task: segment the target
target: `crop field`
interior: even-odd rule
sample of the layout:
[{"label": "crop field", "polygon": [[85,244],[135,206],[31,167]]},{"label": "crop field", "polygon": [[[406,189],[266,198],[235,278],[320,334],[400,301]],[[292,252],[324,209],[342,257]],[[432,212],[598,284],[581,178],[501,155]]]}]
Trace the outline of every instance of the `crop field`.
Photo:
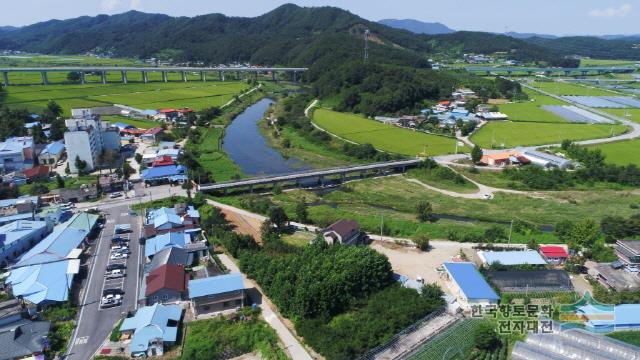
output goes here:
[{"label": "crop field", "polygon": [[10,86],[6,88],[6,95],[1,103],[13,108],[26,108],[30,111],[36,112],[41,111],[49,100],[54,100],[61,105],[66,115],[70,114],[70,109],[76,107],[90,107],[111,105],[117,103],[145,109],[156,109],[164,107],[188,107],[198,110],[206,107],[222,105],[231,99],[241,91],[248,88],[246,84],[238,82],[176,82],[162,83],[153,83],[114,84],[58,85]]},{"label": "crop field", "polygon": [[601,150],[606,157],[606,161],[609,162],[620,165],[634,164],[640,166],[640,140],[631,140],[629,141],[623,141],[593,146],[593,148],[597,148]]},{"label": "crop field", "polygon": [[600,59],[580,59],[580,67],[587,67],[610,66],[632,66],[638,63],[638,61],[626,60],[601,59]]},{"label": "crop field", "polygon": [[588,86],[569,83],[555,82],[534,82],[529,85],[550,93],[558,95],[568,95],[591,96],[612,96],[616,94],[616,92],[604,90],[599,88]]},{"label": "crop field", "polygon": [[[379,150],[410,156],[414,156],[423,153],[426,148],[427,155],[435,155],[455,153],[455,139],[408,130],[367,119],[357,115],[337,112],[324,109],[317,109],[314,113],[314,122],[319,126],[329,132],[351,141],[362,144],[369,143]],[[459,151],[463,152],[469,149],[460,147]]]},{"label": "crop field", "polygon": [[499,105],[499,110],[508,115],[511,121],[526,122],[549,122],[564,123],[568,122],[564,118],[542,108],[542,106],[549,105],[566,105],[567,103],[549,96],[543,95],[529,90],[525,90],[528,95],[530,100],[526,101],[505,104]]},{"label": "crop field", "polygon": [[474,347],[474,337],[469,335],[484,321],[477,319],[467,319],[453,325],[435,337],[429,340],[418,350],[407,358],[411,360],[431,360],[454,359],[465,359],[469,352]]},{"label": "crop field", "polygon": [[160,126],[159,122],[149,120],[135,119],[123,116],[111,115],[100,116],[102,120],[109,121],[113,124],[119,122],[131,125],[139,129],[148,129]]},{"label": "crop field", "polygon": [[626,127],[622,125],[578,124],[562,123],[564,124],[546,123],[520,122],[492,122],[480,128],[471,138],[471,141],[484,148],[501,147],[508,148],[518,146],[523,146],[542,145],[559,143],[566,138],[574,141],[609,137],[613,135],[618,135],[627,131]]},{"label": "crop field", "polygon": [[620,117],[637,123],[640,123],[640,109],[612,109],[608,108],[610,109],[600,109],[600,110]]}]

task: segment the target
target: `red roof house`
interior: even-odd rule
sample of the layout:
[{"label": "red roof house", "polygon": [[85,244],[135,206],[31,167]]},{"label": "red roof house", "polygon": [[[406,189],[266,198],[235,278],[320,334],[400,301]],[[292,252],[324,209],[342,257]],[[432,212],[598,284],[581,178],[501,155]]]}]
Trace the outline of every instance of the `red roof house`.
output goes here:
[{"label": "red roof house", "polygon": [[167,303],[180,301],[187,288],[188,278],[183,265],[179,264],[165,264],[155,269],[148,274],[145,281],[146,285],[145,292],[145,296],[147,299],[147,304],[150,305],[157,303]]},{"label": "red roof house", "polygon": [[40,165],[29,169],[27,169],[23,171],[23,172],[25,176],[28,180],[45,179],[44,180],[48,179],[49,174],[50,170],[47,166]]},{"label": "red roof house", "polygon": [[540,254],[544,257],[547,262],[552,263],[559,264],[565,261],[569,256],[569,255],[565,248],[561,246],[545,245],[547,246],[540,246],[539,249]]},{"label": "red roof house", "polygon": [[171,156],[165,155],[162,156],[157,158],[152,162],[152,167],[166,166],[173,165],[174,165],[174,162]]}]

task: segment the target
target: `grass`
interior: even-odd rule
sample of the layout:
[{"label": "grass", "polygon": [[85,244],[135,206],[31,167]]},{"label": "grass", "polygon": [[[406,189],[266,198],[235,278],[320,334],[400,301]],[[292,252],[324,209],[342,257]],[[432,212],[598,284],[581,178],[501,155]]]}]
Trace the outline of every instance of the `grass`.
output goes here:
[{"label": "grass", "polygon": [[149,120],[139,119],[134,119],[127,117],[123,116],[111,115],[107,115],[105,116],[101,116],[101,120],[109,121],[113,124],[119,122],[134,126],[139,129],[148,129],[161,126],[159,122]]},{"label": "grass", "polygon": [[615,66],[632,66],[638,63],[638,61],[624,60],[602,59],[580,59],[580,66],[582,67]]},{"label": "grass", "polygon": [[626,109],[599,109],[603,111],[620,117],[637,123],[640,123],[640,109],[634,108],[630,108]]},{"label": "grass", "polygon": [[473,336],[470,336],[475,330],[479,326],[483,323],[483,320],[473,319],[468,319],[459,322],[451,326],[436,336],[430,339],[415,352],[407,358],[411,360],[438,360],[455,358],[460,359],[466,358],[475,345]]},{"label": "grass", "polygon": [[315,123],[327,131],[350,141],[362,144],[369,143],[379,150],[410,156],[415,156],[424,152],[425,148],[428,155],[437,155],[453,153],[455,149],[455,139],[417,132],[385,124],[353,114],[341,113],[324,109],[316,109],[313,116]]},{"label": "grass", "polygon": [[[342,218],[357,220],[366,231],[379,234],[382,226],[385,234],[400,237],[413,237],[423,234],[433,239],[446,239],[451,232],[462,234],[481,234],[488,228],[496,223],[508,230],[507,223],[514,219],[519,219],[537,225],[553,225],[563,220],[571,220],[587,218],[599,219],[607,215],[618,215],[627,217],[637,212],[630,207],[640,203],[640,196],[632,191],[599,190],[594,192],[578,191],[559,191],[545,193],[547,197],[543,198],[515,194],[497,193],[492,200],[473,200],[447,196],[427,189],[417,184],[410,183],[403,178],[395,176],[386,178],[370,179],[351,183],[338,190],[322,196],[311,191],[297,190],[283,193],[272,197],[273,201],[282,206],[290,217],[294,216],[296,203],[304,197],[309,206],[309,216],[313,223],[324,227]],[[434,214],[444,214],[469,218],[468,222],[443,219],[432,223],[428,222],[422,223],[417,220],[415,209],[419,201],[427,201],[432,204]],[[551,243],[559,241],[553,233],[534,233],[530,235],[514,233],[512,242],[525,243],[533,237],[540,243]],[[241,207],[240,197],[225,197],[218,200]]]},{"label": "grass", "polygon": [[224,136],[224,129],[220,128],[207,128],[201,137],[202,141],[199,145],[188,144],[188,148],[195,150],[196,158],[203,168],[209,171],[216,182],[227,181],[237,177],[242,176],[242,172],[239,166],[229,158],[222,148],[221,140]]},{"label": "grass", "polygon": [[407,172],[406,176],[409,178],[414,178],[424,183],[440,189],[452,191],[460,193],[474,193],[478,191],[478,189],[476,185],[463,178],[450,169],[445,167],[439,167],[435,169],[425,169],[423,168],[413,169]]},{"label": "grass", "polygon": [[500,147],[509,148],[517,146],[521,146],[544,145],[558,143],[565,139],[569,139],[574,141],[609,137],[612,135],[619,135],[627,131],[626,127],[622,125],[578,124],[562,123],[564,124],[547,123],[518,122],[506,121],[508,122],[492,122],[480,128],[477,132],[472,135],[471,140],[475,143],[484,148]]},{"label": "grass", "polygon": [[595,96],[610,96],[615,95],[615,92],[605,90],[595,87],[570,83],[556,82],[534,82],[529,85],[547,92],[558,95]]},{"label": "grass", "polygon": [[609,337],[640,347],[640,331],[617,331],[619,332],[614,332],[606,335]]},{"label": "grass", "polygon": [[546,122],[567,123],[566,119],[542,108],[545,105],[567,105],[567,103],[548,96],[539,94],[525,89],[530,99],[529,101],[516,102],[499,105],[499,110],[509,116],[510,121],[531,122]]},{"label": "grass", "polygon": [[297,247],[305,247],[317,236],[313,233],[301,231],[297,231],[291,234],[284,234],[282,237],[282,241],[287,244]]},{"label": "grass", "polygon": [[81,85],[77,84],[65,85],[37,85],[20,87],[16,86],[8,86],[2,103],[11,108],[25,108],[33,112],[41,112],[49,100],[53,100],[59,103],[68,117],[71,108],[84,107],[107,106],[117,103],[143,109],[158,109],[164,107],[190,107],[197,110],[212,106],[219,106],[230,100],[241,91],[247,89],[249,85],[239,82],[171,82],[167,83],[141,83],[119,84],[91,84]]},{"label": "grass", "polygon": [[623,165],[634,164],[640,166],[640,157],[636,154],[640,154],[640,140],[631,140],[627,141],[623,141],[604,144],[596,145],[592,146],[592,148],[597,148],[601,150],[606,157],[606,161],[614,164]]}]

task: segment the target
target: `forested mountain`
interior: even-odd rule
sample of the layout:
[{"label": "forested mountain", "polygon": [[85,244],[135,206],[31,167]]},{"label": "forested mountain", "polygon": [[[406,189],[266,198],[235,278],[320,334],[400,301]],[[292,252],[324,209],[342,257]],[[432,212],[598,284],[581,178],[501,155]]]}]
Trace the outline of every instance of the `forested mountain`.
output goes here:
[{"label": "forested mountain", "polygon": [[553,65],[560,65],[563,58],[554,51],[547,51],[536,45],[507,37],[483,33],[464,32],[444,35],[420,35],[368,21],[342,9],[331,7],[304,8],[288,4],[256,18],[230,17],[215,13],[191,18],[142,13],[134,11],[112,16],[81,17],[64,21],[53,20],[19,28],[13,31],[0,33],[0,49],[20,50],[29,52],[75,54],[91,51],[109,51],[119,56],[139,57],[143,58],[163,56],[170,57],[177,61],[203,61],[210,64],[246,61],[256,64],[310,66],[324,66],[349,59],[361,59],[363,54],[363,35],[365,28],[371,31],[370,58],[377,63],[396,64],[425,67],[428,54],[442,51],[458,54],[465,51],[483,52],[505,51],[518,60],[543,60]]},{"label": "forested mountain", "polygon": [[441,23],[437,22],[433,23],[420,21],[411,19],[384,19],[377,22],[387,26],[398,29],[402,29],[418,34],[426,34],[430,35],[445,34],[455,32],[455,30],[451,29],[445,25]]},{"label": "forested mountain", "polygon": [[627,37],[607,40],[602,38],[594,37],[578,36],[576,37],[565,37],[553,39],[534,37],[525,40],[525,41],[554,51],[566,55],[575,55],[588,56],[593,58],[608,59],[640,60],[640,38],[634,37]]}]

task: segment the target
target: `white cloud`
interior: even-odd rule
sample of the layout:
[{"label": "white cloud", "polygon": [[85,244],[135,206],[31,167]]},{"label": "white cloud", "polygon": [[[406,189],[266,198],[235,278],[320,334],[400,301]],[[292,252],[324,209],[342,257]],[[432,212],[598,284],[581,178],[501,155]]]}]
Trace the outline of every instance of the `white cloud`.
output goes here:
[{"label": "white cloud", "polygon": [[102,0],[100,4],[100,7],[102,11],[104,11],[109,12],[114,10],[121,5],[121,0]]},{"label": "white cloud", "polygon": [[142,1],[140,0],[131,0],[130,3],[130,9],[133,10],[141,10],[142,8]]},{"label": "white cloud", "polygon": [[593,17],[602,18],[613,18],[624,17],[628,15],[632,10],[632,6],[629,4],[624,4],[618,7],[610,7],[602,9],[596,9],[589,11],[589,15]]}]

